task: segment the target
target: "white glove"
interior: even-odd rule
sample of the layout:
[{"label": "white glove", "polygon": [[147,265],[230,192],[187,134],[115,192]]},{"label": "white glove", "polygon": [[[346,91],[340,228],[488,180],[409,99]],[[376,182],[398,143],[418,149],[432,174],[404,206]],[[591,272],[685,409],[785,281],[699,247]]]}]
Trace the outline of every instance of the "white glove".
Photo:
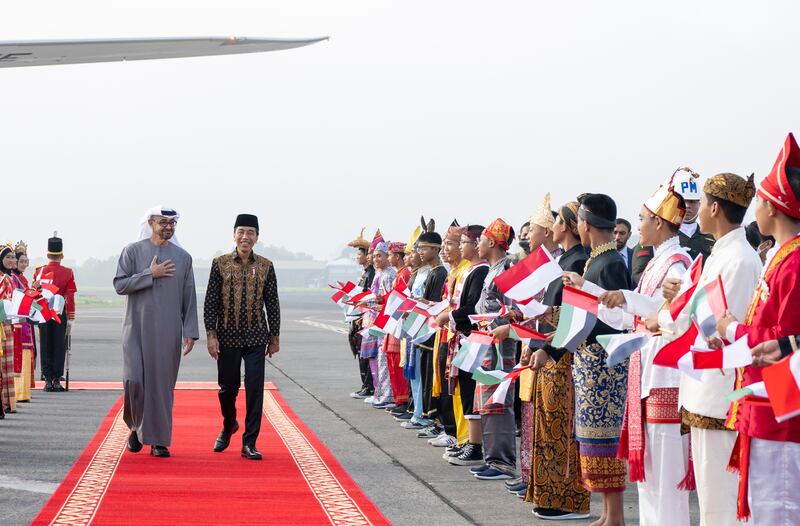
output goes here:
[{"label": "white glove", "polygon": [[72,329],[74,326],[75,320],[68,320],[67,323],[67,327],[68,329]]}]

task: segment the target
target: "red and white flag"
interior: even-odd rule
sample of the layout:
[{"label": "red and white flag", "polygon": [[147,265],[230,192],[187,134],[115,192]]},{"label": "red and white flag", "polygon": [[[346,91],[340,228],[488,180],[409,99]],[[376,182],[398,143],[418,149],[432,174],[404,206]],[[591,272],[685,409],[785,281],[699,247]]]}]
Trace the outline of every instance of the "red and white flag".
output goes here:
[{"label": "red and white flag", "polygon": [[769,399],[778,422],[782,422],[800,415],[800,353],[794,353],[775,364],[762,369],[762,375]]},{"label": "red and white flag", "polygon": [[677,296],[670,302],[670,313],[673,319],[676,320],[685,307],[688,305],[698,285],[702,272],[702,265],[703,257],[700,253],[692,263],[690,267],[683,275],[681,287]]},{"label": "red and white flag", "polygon": [[516,301],[523,301],[535,296],[544,289],[553,281],[563,276],[563,270],[544,247],[540,247],[518,263],[495,278],[494,282],[504,295]]},{"label": "red and white flag", "polygon": [[752,364],[752,354],[747,342],[747,336],[744,336],[733,343],[722,348],[713,350],[694,347],[691,348],[693,364],[694,369],[731,369],[739,367],[744,367]]},{"label": "red and white flag", "polygon": [[498,317],[502,317],[508,313],[508,308],[504,305],[502,305],[500,312],[482,314],[478,314],[468,315],[469,320],[473,323],[477,324],[484,321],[489,321],[493,320]]}]

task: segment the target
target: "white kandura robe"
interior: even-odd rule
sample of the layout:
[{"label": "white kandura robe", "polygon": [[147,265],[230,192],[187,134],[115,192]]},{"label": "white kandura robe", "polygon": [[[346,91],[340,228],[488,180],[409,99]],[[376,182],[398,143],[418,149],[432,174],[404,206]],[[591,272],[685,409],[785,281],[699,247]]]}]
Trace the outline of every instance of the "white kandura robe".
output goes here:
[{"label": "white kandura robe", "polygon": [[[128,245],[121,254],[114,282],[116,293],[127,296],[127,310],[123,330],[123,361],[124,419],[131,430],[136,431],[141,442],[145,444],[167,446],[171,445],[173,398],[181,356],[182,337],[199,339],[195,286],[191,256],[183,249],[171,243],[159,247],[147,239]],[[159,264],[169,259],[176,265],[172,276],[154,279],[149,267],[155,255]]]},{"label": "white kandura robe", "polygon": [[[738,476],[726,470],[737,434],[732,431],[704,429],[691,427],[692,454],[700,512],[700,526],[736,526],[741,524],[736,519],[738,484]],[[762,265],[761,260],[746,240],[744,228],[738,227],[716,241],[710,256],[705,262],[697,291],[721,276],[729,311],[738,319],[743,319],[760,276]],[[730,405],[727,395],[734,390],[735,369],[703,370],[698,381],[687,373],[682,374],[679,395],[679,404],[692,413],[718,419],[725,419]],[[687,308],[674,323],[667,309],[659,311],[659,325],[675,337],[679,336],[687,330],[691,322]],[[702,347],[706,345],[703,335],[699,335],[695,345]]]}]

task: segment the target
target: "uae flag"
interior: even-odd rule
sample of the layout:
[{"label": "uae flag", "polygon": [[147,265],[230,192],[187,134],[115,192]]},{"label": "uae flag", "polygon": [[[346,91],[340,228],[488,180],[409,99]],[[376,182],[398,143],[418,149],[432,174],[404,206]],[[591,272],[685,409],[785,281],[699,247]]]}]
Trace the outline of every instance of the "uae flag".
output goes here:
[{"label": "uae flag", "polygon": [[507,373],[501,370],[487,370],[481,367],[477,367],[473,372],[472,378],[478,383],[487,386],[499,385],[506,380]]},{"label": "uae flag", "polygon": [[700,370],[707,369],[730,369],[747,366],[752,364],[752,354],[747,342],[747,336],[744,336],[733,343],[722,348],[713,350],[694,347],[691,348],[693,365],[694,369]]},{"label": "uae flag", "polygon": [[767,398],[768,396],[765,384],[762,380],[762,382],[758,382],[732,392],[727,395],[727,399],[732,402],[734,402],[746,396],[757,396]]},{"label": "uae flag", "polygon": [[727,303],[720,275],[717,279],[709,283],[702,287],[698,287],[692,299],[690,310],[691,314],[701,333],[708,339],[715,335],[717,331],[716,326],[717,320],[722,317],[727,310]]},{"label": "uae flag", "polygon": [[453,359],[452,365],[464,371],[472,373],[476,370],[494,341],[493,337],[489,334],[478,331],[472,331],[470,335],[462,341],[462,345],[457,354]]},{"label": "uae flag", "polygon": [[505,404],[506,397],[510,387],[515,380],[508,378],[498,384],[492,396],[488,399],[487,404]]},{"label": "uae flag", "polygon": [[627,333],[600,335],[597,336],[597,340],[607,352],[607,363],[609,367],[614,367],[630,357],[634,352],[639,351],[649,338],[647,334],[643,332],[636,332],[632,333]]},{"label": "uae flag", "polygon": [[538,348],[544,345],[547,338],[544,334],[515,323],[511,323],[511,325],[508,338],[511,339],[523,342],[530,347],[534,347]]},{"label": "uae flag", "polygon": [[572,287],[566,285],[563,290],[560,316],[552,346],[559,348],[565,348],[572,352],[585,340],[594,327],[597,321],[598,301],[597,297]]},{"label": "uae flag", "polygon": [[762,375],[777,422],[783,422],[800,414],[800,353],[794,353],[779,362],[763,369]]},{"label": "uae flag", "polygon": [[669,309],[673,320],[677,319],[679,315],[688,304],[697,287],[702,271],[702,265],[703,257],[700,253],[683,276],[681,287],[677,296],[671,301]]},{"label": "uae flag", "polygon": [[11,302],[8,300],[0,300],[0,323],[5,322],[11,314]]},{"label": "uae flag", "polygon": [[516,301],[526,300],[535,296],[553,281],[562,277],[563,271],[550,254],[544,247],[542,246],[521,261],[495,278],[494,282],[504,295]]}]

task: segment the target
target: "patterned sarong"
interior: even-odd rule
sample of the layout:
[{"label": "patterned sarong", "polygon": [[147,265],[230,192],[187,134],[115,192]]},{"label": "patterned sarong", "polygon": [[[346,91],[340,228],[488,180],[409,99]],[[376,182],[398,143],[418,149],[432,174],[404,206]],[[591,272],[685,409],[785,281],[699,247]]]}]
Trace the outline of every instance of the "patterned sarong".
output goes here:
[{"label": "patterned sarong", "polygon": [[6,322],[4,326],[5,339],[3,344],[4,352],[2,358],[0,358],[0,368],[2,368],[2,380],[0,380],[0,393],[3,406],[13,411],[16,409],[16,401],[14,373],[14,332],[11,324]]}]

